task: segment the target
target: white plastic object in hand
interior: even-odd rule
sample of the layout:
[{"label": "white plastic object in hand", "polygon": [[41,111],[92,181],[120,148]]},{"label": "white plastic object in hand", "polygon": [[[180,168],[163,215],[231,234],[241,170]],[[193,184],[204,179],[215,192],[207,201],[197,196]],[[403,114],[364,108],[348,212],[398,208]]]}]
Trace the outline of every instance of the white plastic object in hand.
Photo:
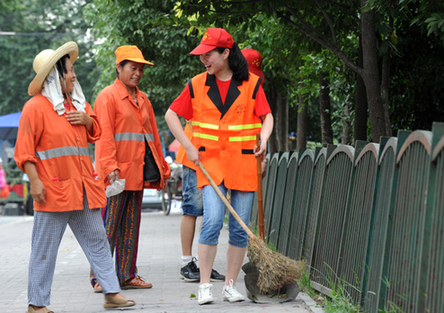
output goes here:
[{"label": "white plastic object in hand", "polygon": [[112,183],[106,187],[105,193],[108,198],[115,195],[119,194],[124,191],[125,187],[125,179],[117,179],[113,181],[112,182]]}]

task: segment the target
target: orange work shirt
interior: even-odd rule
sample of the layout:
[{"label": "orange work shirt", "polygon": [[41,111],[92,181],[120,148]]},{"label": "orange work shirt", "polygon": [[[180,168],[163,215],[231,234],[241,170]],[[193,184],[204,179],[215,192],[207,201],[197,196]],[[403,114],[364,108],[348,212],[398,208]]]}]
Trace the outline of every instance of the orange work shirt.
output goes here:
[{"label": "orange work shirt", "polygon": [[[120,80],[116,79],[113,84],[103,89],[95,100],[94,111],[97,115],[102,129],[102,135],[96,144],[95,158],[97,171],[105,179],[105,183],[109,184],[108,176],[113,170],[119,169],[119,178],[125,179],[125,190],[139,191],[145,188],[160,189],[164,188],[164,181],[170,177],[171,173],[170,168],[164,157],[153,109],[151,103],[145,93],[136,88],[137,105]],[[160,172],[161,179],[157,182],[144,182],[143,178],[145,150],[145,141],[148,143]]]},{"label": "orange work shirt", "polygon": [[[46,203],[42,204],[34,202],[34,211],[60,212],[78,210],[83,210],[83,189],[84,187],[90,209],[103,207],[107,204],[103,183],[95,174],[89,150],[88,143],[93,143],[101,136],[101,129],[96,117],[88,103],[86,103],[85,111],[93,119],[92,133],[89,133],[84,125],[73,125],[67,121],[66,114],[59,116],[48,99],[41,94],[30,99],[23,108],[19,126],[14,158],[19,168],[24,172],[24,163],[29,161],[35,164],[39,178],[45,186],[46,194]],[[76,109],[71,105],[72,110]]]}]

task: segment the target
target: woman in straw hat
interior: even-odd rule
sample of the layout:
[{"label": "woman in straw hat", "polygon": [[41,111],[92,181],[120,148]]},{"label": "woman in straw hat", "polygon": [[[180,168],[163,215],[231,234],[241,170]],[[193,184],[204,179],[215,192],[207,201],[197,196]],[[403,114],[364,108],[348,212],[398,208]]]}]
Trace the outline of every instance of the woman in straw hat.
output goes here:
[{"label": "woman in straw hat", "polygon": [[71,228],[96,274],[104,290],[105,296],[104,308],[110,308],[134,306],[135,302],[124,298],[120,293],[120,287],[115,275],[114,267],[99,208],[103,207],[106,203],[103,183],[95,173],[88,150],[88,142],[93,143],[101,136],[101,128],[90,106],[85,100],[81,87],[76,78],[73,65],[78,56],[78,45],[74,42],[68,42],[55,50],[45,49],[35,57],[33,64],[36,75],[29,86],[28,92],[32,97],[24,106],[19,125],[15,156],[15,160],[20,169],[28,175],[31,186],[30,192],[34,200],[34,223],[32,237],[32,248],[29,266],[28,291],[28,313],[37,312],[53,312],[46,307],[50,304],[51,288],[59,245],[67,225]]},{"label": "woman in straw hat", "polygon": [[[220,190],[225,194],[229,188],[231,192],[231,204],[244,222],[248,224],[253,195],[257,188],[256,157],[265,156],[267,142],[273,127],[273,117],[261,85],[261,78],[253,74],[249,74],[247,63],[240,50],[229,33],[221,28],[209,28],[205,33],[199,45],[189,54],[200,55],[201,62],[205,65],[206,71],[194,77],[190,80],[180,96],[175,100],[166,113],[165,118],[172,132],[186,150],[187,158],[197,166],[200,160]],[[198,187],[202,189],[204,208],[203,222],[199,238],[198,252],[200,267],[200,284],[198,294],[198,304],[204,304],[214,302],[210,281],[212,268],[216,254],[219,235],[224,221],[225,206],[199,167],[196,172]],[[227,252],[227,268],[222,297],[225,301],[235,302],[245,300],[244,296],[236,290],[235,284],[243,261],[248,243],[247,235],[230,213],[229,220],[229,244]],[[178,115],[192,121],[193,138],[190,140],[182,128]],[[256,135],[260,131],[262,140],[259,147],[255,146]]]},{"label": "woman in straw hat", "polygon": [[[113,253],[116,249],[116,272],[122,289],[147,289],[152,287],[151,283],[147,282],[138,274],[136,265],[141,215],[141,206],[144,188],[148,188],[160,190],[164,187],[165,182],[170,176],[170,168],[164,157],[152,105],[145,93],[139,90],[137,86],[143,77],[145,66],[154,64],[145,60],[143,55],[138,47],[131,45],[119,46],[115,51],[117,77],[113,84],[102,90],[95,101],[94,110],[100,122],[103,132],[102,136],[96,144],[96,164],[97,170],[105,180],[105,184],[109,185],[118,178],[125,179],[125,188],[123,192],[109,197],[108,202],[102,213],[108,238]],[[102,288],[92,275],[91,282],[96,292],[100,292]]]}]

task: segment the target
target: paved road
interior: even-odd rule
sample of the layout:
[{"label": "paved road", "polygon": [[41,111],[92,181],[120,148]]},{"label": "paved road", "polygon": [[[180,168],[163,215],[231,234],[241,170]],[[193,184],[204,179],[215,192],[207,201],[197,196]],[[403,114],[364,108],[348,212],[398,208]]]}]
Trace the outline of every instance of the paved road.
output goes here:
[{"label": "paved road", "polygon": [[[190,300],[191,293],[197,294],[198,284],[186,282],[179,279],[180,259],[181,252],[179,232],[181,213],[173,213],[169,216],[165,216],[160,211],[142,212],[141,232],[138,261],[139,274],[153,284],[153,288],[149,290],[128,290],[122,292],[126,297],[136,301],[136,306],[124,311],[133,312],[232,312],[236,313],[257,312],[288,312],[299,313],[322,312],[309,297],[301,293],[294,301],[264,305],[255,303],[249,300],[237,303],[223,302],[221,296],[223,282],[214,282],[213,292],[216,301],[209,305],[199,306],[196,300]],[[30,241],[33,218],[28,216],[11,217],[7,216],[0,216],[0,295],[0,312],[25,312],[27,305],[27,269],[30,252]],[[103,295],[94,293],[89,283],[89,265],[87,260],[69,228],[68,228],[60,245],[54,281],[50,308],[56,312],[75,312],[92,313],[109,311],[103,308]],[[221,273],[226,273],[226,256],[228,232],[223,228],[214,268]],[[246,294],[242,271],[236,285],[242,294]],[[193,250],[197,251],[196,242]]]}]

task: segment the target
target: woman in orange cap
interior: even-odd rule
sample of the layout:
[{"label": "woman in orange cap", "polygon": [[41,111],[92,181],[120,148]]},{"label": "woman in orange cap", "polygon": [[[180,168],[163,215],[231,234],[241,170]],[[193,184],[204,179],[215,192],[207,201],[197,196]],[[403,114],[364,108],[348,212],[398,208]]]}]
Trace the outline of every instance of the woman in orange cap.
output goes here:
[{"label": "woman in orange cap", "polygon": [[120,293],[119,283],[114,273],[113,261],[102,222],[100,210],[106,203],[103,181],[99,180],[94,170],[89,152],[88,143],[93,143],[101,136],[101,130],[98,121],[90,106],[85,100],[81,87],[77,80],[73,65],[78,56],[78,45],[74,42],[69,42],[54,50],[49,49],[41,51],[35,58],[33,64],[36,75],[29,87],[28,92],[32,97],[24,106],[20,120],[14,158],[19,168],[28,175],[31,186],[30,194],[34,199],[34,223],[32,235],[32,250],[29,265],[28,292],[28,313],[40,312],[49,313],[50,295],[58,248],[67,224],[71,228],[102,285],[105,296],[105,308],[112,308],[134,306],[134,301],[125,299]]},{"label": "woman in orange cap", "polygon": [[[261,78],[249,73],[247,63],[240,50],[229,33],[221,28],[209,28],[205,33],[200,43],[190,54],[199,56],[207,71],[192,78],[181,94],[172,104],[166,114],[165,118],[172,132],[186,150],[187,158],[197,166],[200,160],[221,191],[226,194],[227,190],[231,189],[231,204],[244,222],[248,224],[254,192],[257,188],[256,157],[265,156],[267,142],[273,127],[273,117],[261,85]],[[213,263],[215,258],[220,231],[223,226],[225,206],[199,168],[197,172],[198,187],[202,188],[204,207],[203,223],[199,237],[198,253],[200,266],[200,284],[198,294],[198,304],[204,304],[213,302],[210,280]],[[232,302],[245,300],[244,296],[237,291],[235,285],[245,254],[248,243],[247,235],[230,213],[229,220],[229,244],[227,254],[227,268],[222,297],[226,301]],[[179,119],[179,115],[187,120],[191,120],[193,136],[191,141],[184,131]],[[262,140],[259,147],[255,146],[256,135],[260,131]]]},{"label": "woman in orange cap", "polygon": [[[101,211],[112,253],[116,248],[116,271],[122,289],[134,289],[151,288],[152,284],[146,281],[138,275],[136,265],[141,214],[141,206],[144,188],[162,189],[166,179],[170,177],[170,168],[164,158],[153,109],[148,97],[137,87],[144,74],[144,66],[154,64],[145,60],[141,51],[135,46],[121,46],[116,49],[116,67],[117,77],[113,84],[102,90],[95,101],[94,111],[99,119],[103,132],[101,139],[96,144],[96,165],[98,173],[104,178],[107,185],[120,178],[125,180],[125,190],[119,194],[109,197],[107,206]],[[93,276],[91,282],[96,292],[101,292],[101,287]]]}]

